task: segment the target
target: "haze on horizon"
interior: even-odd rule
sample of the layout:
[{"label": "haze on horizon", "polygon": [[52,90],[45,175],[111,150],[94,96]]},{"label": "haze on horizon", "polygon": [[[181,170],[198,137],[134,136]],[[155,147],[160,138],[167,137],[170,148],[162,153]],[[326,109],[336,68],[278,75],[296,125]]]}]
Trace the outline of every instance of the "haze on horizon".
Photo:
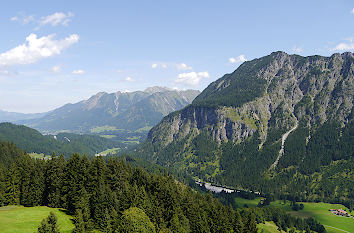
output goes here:
[{"label": "haze on horizon", "polygon": [[180,1],[176,2],[166,1],[108,1],[104,4],[100,1],[66,1],[55,2],[41,1],[31,2],[14,0],[3,5],[4,10],[0,17],[0,26],[5,32],[0,39],[0,109],[13,112],[33,113],[48,111],[68,103],[75,103],[99,92],[134,91],[153,86],[166,86],[171,88],[203,90],[206,86],[226,73],[234,71],[242,62],[266,55],[279,50],[304,56],[317,54],[327,56],[337,52],[354,51],[354,4],[348,0],[337,2],[328,0],[302,1],[293,2],[277,1],[273,4],[262,1]]}]

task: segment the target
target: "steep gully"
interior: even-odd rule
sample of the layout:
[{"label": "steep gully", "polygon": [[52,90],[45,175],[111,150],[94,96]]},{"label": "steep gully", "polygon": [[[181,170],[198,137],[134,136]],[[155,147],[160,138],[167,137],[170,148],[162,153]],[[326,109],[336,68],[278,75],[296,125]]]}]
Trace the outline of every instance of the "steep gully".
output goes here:
[{"label": "steep gully", "polygon": [[283,156],[284,152],[284,145],[287,138],[290,134],[292,132],[297,129],[298,125],[298,121],[296,119],[296,123],[294,127],[282,135],[282,143],[281,148],[279,152],[278,156],[275,161],[270,167],[270,169],[275,169],[281,157]]}]

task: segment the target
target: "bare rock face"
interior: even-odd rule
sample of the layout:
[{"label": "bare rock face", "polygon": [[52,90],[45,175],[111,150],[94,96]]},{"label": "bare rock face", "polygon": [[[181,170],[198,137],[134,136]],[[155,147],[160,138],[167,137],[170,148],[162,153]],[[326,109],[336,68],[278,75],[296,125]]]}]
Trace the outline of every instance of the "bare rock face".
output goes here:
[{"label": "bare rock face", "polygon": [[172,113],[166,117],[155,127],[150,132],[148,138],[155,145],[165,147],[171,143],[189,137],[195,137],[203,131],[208,133],[214,141],[220,143],[230,141],[238,143],[256,134],[263,144],[266,140],[269,129],[278,129],[284,132],[291,129],[297,121],[306,120],[309,126],[320,125],[329,120],[338,120],[344,127],[353,108],[354,78],[354,53],[335,54],[330,57],[313,56],[303,57],[296,55],[289,55],[283,52],[275,52],[268,56],[243,63],[234,73],[228,74],[211,84],[194,100],[193,104],[180,111]]}]

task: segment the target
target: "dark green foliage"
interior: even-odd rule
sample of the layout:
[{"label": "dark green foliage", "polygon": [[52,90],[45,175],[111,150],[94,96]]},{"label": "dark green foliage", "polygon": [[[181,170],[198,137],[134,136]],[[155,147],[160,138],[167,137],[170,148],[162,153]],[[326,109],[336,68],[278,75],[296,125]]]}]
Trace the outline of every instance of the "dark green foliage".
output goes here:
[{"label": "dark green foliage", "polygon": [[58,233],[60,232],[57,224],[57,218],[53,212],[50,212],[50,214],[47,218],[43,219],[39,228],[38,227],[38,232],[41,233]]},{"label": "dark green foliage", "polygon": [[[20,125],[16,125],[9,123],[0,123],[0,141],[7,141],[15,143],[19,148],[28,152],[44,153],[49,155],[53,153],[58,154],[62,154],[66,156],[69,156],[75,153],[94,155],[109,148],[118,147],[123,147],[122,143],[114,141],[95,135],[82,135],[63,133],[57,135],[57,140],[52,136],[44,136],[36,130]],[[70,142],[67,141],[64,137],[69,138]],[[11,157],[5,159],[11,160]]]},{"label": "dark green foliage", "polygon": [[[194,106],[210,107],[225,106],[229,106],[238,107],[245,103],[253,100],[261,96],[265,93],[266,84],[266,80],[256,76],[256,72],[257,68],[261,67],[270,63],[272,55],[257,59],[252,61],[243,63],[238,69],[231,74],[227,74],[223,77],[215,82],[211,83],[201,94],[197,96],[193,103]],[[220,87],[218,86],[221,81],[224,84]]]},{"label": "dark green foliage", "polygon": [[135,233],[144,233],[142,232],[151,233],[156,233],[155,228],[149,218],[144,212],[144,211],[136,207],[131,207],[123,212],[122,215],[121,220],[121,224],[118,230],[119,232],[123,232],[130,233],[130,232]]},{"label": "dark green foliage", "polygon": [[[89,232],[96,229],[105,232],[153,232],[157,231],[172,232],[200,232],[201,228],[205,232],[229,232],[239,228],[248,220],[245,216],[234,225],[235,211],[223,205],[210,195],[202,195],[181,183],[177,182],[172,176],[151,175],[141,168],[132,168],[124,162],[117,159],[110,159],[106,162],[102,157],[97,157],[90,161],[86,157],[75,154],[66,162],[63,157],[54,157],[49,160],[32,159],[27,155],[19,155],[9,168],[4,168],[8,178],[0,184],[0,192],[3,196],[3,204],[22,204],[26,206],[49,205],[66,209],[69,213],[74,215],[75,232]],[[55,232],[53,216],[49,216],[39,228],[39,232]]]}]

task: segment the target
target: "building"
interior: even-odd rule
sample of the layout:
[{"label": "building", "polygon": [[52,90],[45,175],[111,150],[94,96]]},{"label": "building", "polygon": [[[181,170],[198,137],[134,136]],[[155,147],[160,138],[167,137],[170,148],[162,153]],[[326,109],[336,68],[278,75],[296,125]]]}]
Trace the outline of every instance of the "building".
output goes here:
[{"label": "building", "polygon": [[340,209],[331,209],[328,211],[330,211],[334,214],[338,215],[339,216],[343,216],[348,217],[351,215],[344,210]]}]

